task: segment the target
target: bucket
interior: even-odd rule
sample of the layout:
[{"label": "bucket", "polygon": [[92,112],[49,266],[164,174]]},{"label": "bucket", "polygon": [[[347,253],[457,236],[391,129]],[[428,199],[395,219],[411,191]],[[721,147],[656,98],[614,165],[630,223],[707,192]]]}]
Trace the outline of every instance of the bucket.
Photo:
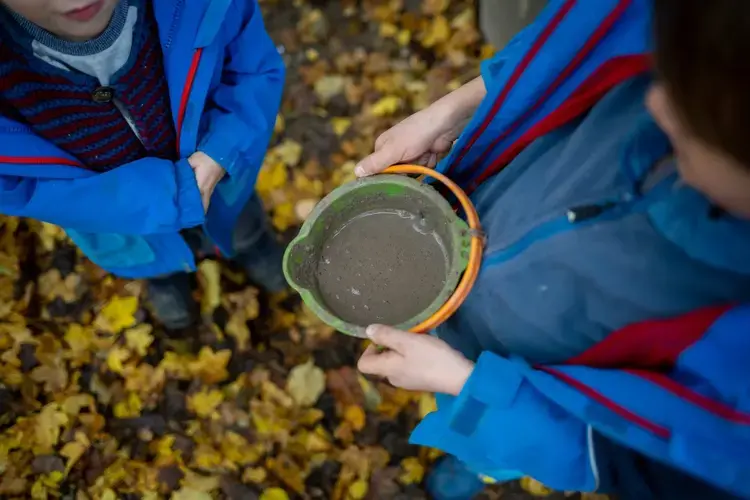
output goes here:
[{"label": "bucket", "polygon": [[[368,324],[382,323],[404,330],[424,330],[424,325],[437,326],[429,320],[439,317],[439,323],[455,311],[476,279],[478,264],[464,276],[468,263],[482,259],[476,229],[457,216],[448,202],[432,187],[404,175],[381,174],[352,182],[335,189],[317,205],[285,252],[283,270],[287,281],[301,296],[306,305],[325,323],[345,334],[362,337]],[[388,169],[392,172],[424,173],[437,176],[459,189],[439,174],[422,168],[402,166]],[[471,208],[473,225],[478,225],[475,211]]]}]

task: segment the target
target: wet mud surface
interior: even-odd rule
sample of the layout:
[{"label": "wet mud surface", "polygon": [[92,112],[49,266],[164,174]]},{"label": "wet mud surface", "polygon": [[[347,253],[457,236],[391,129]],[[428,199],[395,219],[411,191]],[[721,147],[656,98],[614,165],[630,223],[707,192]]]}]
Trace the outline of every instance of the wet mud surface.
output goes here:
[{"label": "wet mud surface", "polygon": [[320,293],[328,308],[343,320],[361,326],[377,323],[398,325],[424,311],[439,295],[445,283],[447,264],[446,250],[427,218],[404,210],[374,210],[359,215],[334,232],[322,245],[316,275]]}]

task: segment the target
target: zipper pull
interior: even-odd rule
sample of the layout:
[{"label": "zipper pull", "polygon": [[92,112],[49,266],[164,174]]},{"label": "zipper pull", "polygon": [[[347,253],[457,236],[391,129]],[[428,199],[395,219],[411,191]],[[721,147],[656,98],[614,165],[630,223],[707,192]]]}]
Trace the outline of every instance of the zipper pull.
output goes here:
[{"label": "zipper pull", "polygon": [[570,223],[578,223],[597,217],[606,211],[614,207],[615,203],[608,202],[608,203],[580,206],[569,209],[566,214],[567,218]]}]

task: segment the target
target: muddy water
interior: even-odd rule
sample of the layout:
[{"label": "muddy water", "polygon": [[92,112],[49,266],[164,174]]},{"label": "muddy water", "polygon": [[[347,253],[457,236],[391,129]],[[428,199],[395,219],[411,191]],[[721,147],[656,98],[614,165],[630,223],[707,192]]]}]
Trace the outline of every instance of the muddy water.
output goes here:
[{"label": "muddy water", "polygon": [[381,211],[367,212],[352,220],[324,243],[316,274],[322,298],[331,311],[345,321],[361,326],[377,323],[397,325],[424,311],[438,296],[445,282],[447,263],[447,256],[440,240],[424,218],[402,210]]}]

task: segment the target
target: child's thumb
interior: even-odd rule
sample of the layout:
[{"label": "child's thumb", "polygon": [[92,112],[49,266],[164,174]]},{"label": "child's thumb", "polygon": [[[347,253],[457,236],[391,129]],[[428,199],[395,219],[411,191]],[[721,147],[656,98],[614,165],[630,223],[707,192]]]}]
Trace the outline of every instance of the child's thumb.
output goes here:
[{"label": "child's thumb", "polygon": [[374,152],[359,162],[355,168],[355,174],[359,177],[364,177],[376,174],[381,172],[387,168],[399,162],[400,158],[394,153],[392,149],[383,148]]}]

